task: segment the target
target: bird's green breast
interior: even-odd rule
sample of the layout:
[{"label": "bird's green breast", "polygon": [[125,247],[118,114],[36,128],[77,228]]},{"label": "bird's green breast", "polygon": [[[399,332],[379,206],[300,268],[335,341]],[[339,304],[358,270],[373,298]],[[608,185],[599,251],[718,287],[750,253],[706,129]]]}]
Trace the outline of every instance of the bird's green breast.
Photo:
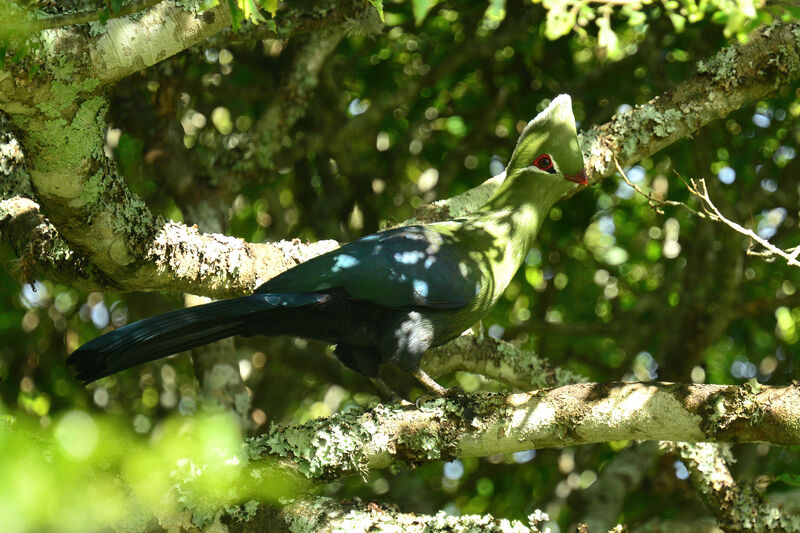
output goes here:
[{"label": "bird's green breast", "polygon": [[524,259],[539,228],[542,218],[538,208],[532,204],[526,204],[512,209],[475,213],[456,220],[430,225],[430,229],[451,236],[462,249],[465,259],[464,263],[480,271],[479,284],[475,297],[469,305],[449,312],[439,321],[437,335],[445,341],[455,337],[479,321],[502,295]]}]

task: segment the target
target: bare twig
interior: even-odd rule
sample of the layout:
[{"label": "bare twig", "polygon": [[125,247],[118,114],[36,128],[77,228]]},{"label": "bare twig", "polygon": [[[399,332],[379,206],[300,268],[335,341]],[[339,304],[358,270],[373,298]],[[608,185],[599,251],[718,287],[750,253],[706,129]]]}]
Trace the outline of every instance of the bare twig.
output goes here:
[{"label": "bare twig", "polygon": [[[751,243],[747,254],[769,258],[776,256],[782,257],[791,266],[800,267],[800,261],[796,260],[800,252],[800,245],[785,250],[778,247],[766,240],[750,229],[746,228],[724,216],[710,198],[705,180],[701,177],[696,180],[691,177],[688,183],[676,170],[675,174],[683,180],[690,192],[701,200],[703,211],[710,219],[724,224],[741,234],[750,238]],[[758,251],[753,249],[753,243],[757,243],[765,249]]]},{"label": "bare twig", "polygon": [[647,199],[650,206],[652,208],[659,214],[665,214],[660,207],[667,206],[682,207],[688,210],[694,214],[703,217],[704,215],[683,202],[668,200],[663,200],[653,197],[652,192],[646,193],[636,184],[630,181],[615,155],[614,160],[617,169],[624,181],[639,194]]},{"label": "bare twig", "polygon": [[[679,177],[691,194],[701,201],[702,211],[698,211],[683,202],[668,200],[662,200],[653,197],[652,192],[646,193],[636,184],[630,181],[616,156],[613,156],[614,162],[619,173],[627,185],[639,194],[648,200],[649,205],[659,214],[665,214],[660,207],[666,206],[683,207],[699,217],[708,219],[725,224],[739,233],[750,238],[750,245],[747,251],[747,255],[762,257],[769,260],[777,256],[782,257],[791,266],[800,266],[800,262],[796,259],[800,256],[800,245],[795,246],[784,250],[774,245],[750,229],[746,228],[724,216],[716,205],[711,200],[705,180],[701,178],[697,179],[691,178],[687,181],[681,174],[674,170],[675,174]],[[754,248],[755,243],[762,246],[765,250],[758,250]]]}]

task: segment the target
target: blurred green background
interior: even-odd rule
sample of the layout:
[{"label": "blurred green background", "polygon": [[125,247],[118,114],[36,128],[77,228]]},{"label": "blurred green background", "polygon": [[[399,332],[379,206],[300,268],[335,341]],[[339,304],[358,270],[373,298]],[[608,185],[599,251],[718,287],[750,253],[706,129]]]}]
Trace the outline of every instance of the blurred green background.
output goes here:
[{"label": "blurred green background", "polygon": [[[312,96],[288,99],[283,92],[296,61],[315,33],[288,41],[217,39],[144,70],[114,88],[107,143],[131,187],[158,215],[253,241],[335,239],[345,242],[407,218],[422,204],[461,193],[503,170],[522,126],[559,93],[570,93],[579,129],[587,129],[675,87],[696,71],[695,63],[762,24],[794,14],[784,9],[685,1],[624,5],[503,0],[449,1],[383,2],[385,25],[381,33],[366,36],[356,21],[322,66]],[[595,381],[652,379],[729,384],[751,379],[778,386],[799,376],[800,270],[746,254],[748,241],[727,227],[699,218],[683,207],[666,207],[659,213],[616,176],[555,206],[519,273],[484,324],[490,336],[513,341]],[[199,391],[188,354],[167,358],[82,387],[63,363],[70,351],[106,330],[183,305],[181,294],[84,293],[45,279],[21,285],[21,265],[8,246],[0,242],[0,430],[0,522],[3,532],[50,528],[80,532],[114,522],[170,481],[176,458],[187,455],[214,465],[210,450],[234,450],[239,430],[224,420],[198,417]],[[740,110],[626,170],[628,178],[659,198],[696,204],[677,175],[706,178],[711,196],[726,215],[782,247],[798,246],[800,90],[784,86],[773,98]],[[587,511],[586,491],[628,441],[559,450],[541,450],[370,473],[366,481],[356,478],[329,483],[318,491],[338,499],[358,497],[398,505],[403,512],[486,513],[521,520],[538,507],[550,513],[552,531],[568,531]],[[295,423],[378,401],[371,384],[334,361],[327,346],[302,340],[253,338],[236,340],[241,374],[253,395],[252,432],[263,432],[270,423]],[[654,459],[640,488],[626,498],[619,520],[629,524],[706,514],[676,457]],[[735,472],[742,480],[773,473],[767,492],[787,491],[798,484],[799,449],[739,444]],[[272,139],[259,124],[275,98],[287,98],[284,110],[303,114],[282,139]],[[460,374],[442,380],[470,391],[499,388],[474,375]],[[130,494],[120,492],[121,479],[134,488]]]}]

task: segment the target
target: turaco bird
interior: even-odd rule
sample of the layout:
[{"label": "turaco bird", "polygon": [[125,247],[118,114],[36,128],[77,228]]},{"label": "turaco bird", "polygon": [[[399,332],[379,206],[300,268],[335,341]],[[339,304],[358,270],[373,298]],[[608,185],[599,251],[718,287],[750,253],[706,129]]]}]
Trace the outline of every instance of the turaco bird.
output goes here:
[{"label": "turaco bird", "polygon": [[77,370],[77,376],[85,384],[142,363],[235,335],[287,335],[320,340],[336,345],[334,355],[348,367],[371,379],[385,397],[398,397],[379,376],[380,367],[388,362],[414,375],[432,394],[441,395],[447,391],[420,369],[420,359],[427,349],[449,342],[480,320],[500,297],[527,254],[550,207],[571,188],[587,183],[569,95],[559,95],[524,128],[506,170],[507,178],[482,207],[465,216],[441,222],[396,228],[372,234],[293,267],[258,287],[253,294],[169,312],[126,325],[89,341],[69,356],[67,362]]}]

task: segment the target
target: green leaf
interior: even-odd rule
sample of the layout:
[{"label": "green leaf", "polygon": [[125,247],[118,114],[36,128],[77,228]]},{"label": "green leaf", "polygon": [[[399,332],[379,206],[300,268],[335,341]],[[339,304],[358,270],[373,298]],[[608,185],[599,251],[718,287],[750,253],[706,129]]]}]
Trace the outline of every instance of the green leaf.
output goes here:
[{"label": "green leaf", "polygon": [[234,31],[238,31],[244,19],[243,12],[239,8],[236,0],[227,0],[228,5],[231,13],[232,27]]},{"label": "green leaf", "polygon": [[237,3],[243,13],[245,20],[249,20],[255,24],[266,21],[266,20],[260,12],[255,0],[237,0]]},{"label": "green leaf", "polygon": [[197,12],[207,11],[215,7],[219,4],[219,0],[198,0],[197,4]]},{"label": "green leaf", "polygon": [[800,487],[800,475],[796,474],[782,473],[776,479],[786,484],[793,486]]},{"label": "green leaf", "polygon": [[602,18],[597,19],[596,23],[599,29],[598,36],[598,45],[609,50],[615,49],[618,43],[618,39],[610,24],[610,18],[606,16]]},{"label": "green leaf", "polygon": [[577,9],[573,9],[571,5],[563,1],[559,0],[554,2],[545,2],[545,6],[548,10],[546,20],[545,34],[548,39],[554,40],[565,35],[571,31],[576,21]]},{"label": "green leaf", "polygon": [[259,0],[259,3],[263,9],[270,13],[273,18],[276,14],[278,6],[278,0]]},{"label": "green leaf", "polygon": [[384,16],[383,5],[383,0],[369,0],[370,4],[372,4],[375,8],[378,13],[380,18],[382,22],[385,22]]},{"label": "green leaf", "polygon": [[467,133],[467,128],[463,120],[460,116],[450,116],[446,121],[446,129],[452,134],[458,137],[464,137]]},{"label": "green leaf", "polygon": [[115,14],[119,13],[122,7],[122,0],[110,0],[110,3],[111,13]]},{"label": "green leaf", "polygon": [[622,13],[628,17],[628,25],[633,26],[637,26],[643,24],[647,21],[647,15],[643,12],[637,9],[631,9],[626,6],[622,9]]},{"label": "green leaf", "polygon": [[752,18],[756,17],[756,10],[754,5],[753,0],[739,0],[738,2],[740,10],[745,17]]},{"label": "green leaf", "polygon": [[413,12],[416,26],[418,26],[422,24],[429,11],[438,3],[438,0],[412,0]]},{"label": "green leaf", "polygon": [[109,17],[109,9],[104,7],[98,11],[98,19],[100,23],[104,25],[108,21]]},{"label": "green leaf", "polygon": [[676,33],[682,33],[685,27],[686,21],[685,17],[677,13],[669,13],[669,17],[675,29]]},{"label": "green leaf", "polygon": [[506,0],[490,0],[487,8],[485,13],[485,17],[490,20],[501,21],[505,18],[506,14]]}]

